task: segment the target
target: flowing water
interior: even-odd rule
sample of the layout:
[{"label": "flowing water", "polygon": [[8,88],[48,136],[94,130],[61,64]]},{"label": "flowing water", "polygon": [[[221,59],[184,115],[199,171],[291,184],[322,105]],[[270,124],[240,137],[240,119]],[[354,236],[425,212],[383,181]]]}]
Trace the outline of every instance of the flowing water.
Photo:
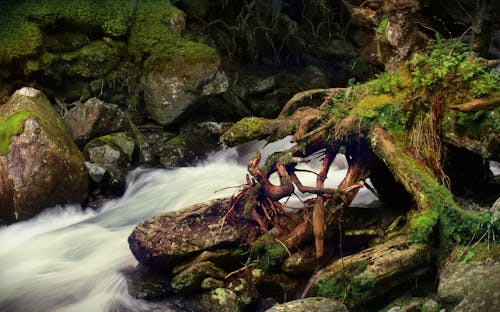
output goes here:
[{"label": "flowing water", "polygon": [[[153,305],[133,298],[128,295],[125,277],[121,272],[138,264],[128,248],[127,238],[137,223],[161,212],[176,210],[214,198],[231,196],[235,189],[227,187],[238,186],[245,182],[246,164],[252,152],[263,145],[253,144],[212,155],[207,161],[194,167],[169,170],[157,169],[137,169],[129,175],[126,192],[121,198],[107,202],[99,210],[83,209],[78,206],[56,207],[45,211],[29,220],[0,228],[0,311],[102,311],[119,310],[140,311],[155,310]],[[336,170],[330,176],[327,185],[336,186],[345,174],[345,170]],[[273,150],[286,148],[286,143],[280,142],[268,145],[264,150],[263,158]],[[362,191],[357,203],[373,201],[373,197]],[[314,176],[298,176],[309,185],[314,185]]]}]

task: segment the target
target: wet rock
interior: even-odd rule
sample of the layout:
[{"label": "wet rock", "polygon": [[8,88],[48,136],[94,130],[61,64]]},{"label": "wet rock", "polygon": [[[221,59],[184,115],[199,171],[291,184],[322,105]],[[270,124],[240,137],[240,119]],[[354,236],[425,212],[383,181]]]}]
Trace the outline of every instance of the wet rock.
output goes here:
[{"label": "wet rock", "polygon": [[222,270],[209,261],[195,263],[183,271],[177,274],[173,277],[171,286],[175,290],[180,293],[184,295],[192,294],[202,289],[202,282],[209,283],[204,279],[211,278],[218,280],[223,280],[227,273]]},{"label": "wet rock", "polygon": [[124,127],[126,120],[125,114],[120,109],[117,105],[106,103],[96,98],[91,98],[84,103],[80,104],[69,110],[67,114],[64,118],[64,121],[74,140],[80,144],[84,144],[95,137],[120,131]]},{"label": "wet rock", "polygon": [[209,96],[219,94],[227,90],[229,84],[226,75],[219,71],[219,60],[200,57],[200,59],[191,59],[178,55],[173,57],[169,62],[155,68],[143,77],[142,83],[146,108],[151,118],[161,125],[168,125],[180,121],[185,114],[195,109],[201,101]]},{"label": "wet rock", "polygon": [[142,222],[135,227],[128,239],[130,249],[139,262],[147,266],[157,267],[166,270],[171,270],[175,264],[192,257],[204,251],[217,249],[234,247],[247,244],[255,239],[257,229],[252,221],[236,218],[234,224],[225,224],[221,227],[221,221],[229,206],[229,199],[217,199],[207,203],[195,205],[184,210],[164,213]]},{"label": "wet rock", "polygon": [[300,312],[305,311],[328,312],[348,312],[347,307],[339,301],[328,298],[314,297],[304,299],[296,300],[277,305],[271,308],[266,310],[266,312]]},{"label": "wet rock", "polygon": [[31,217],[45,208],[59,204],[64,204],[74,202],[82,202],[86,198],[88,186],[88,177],[83,157],[65,128],[62,121],[52,107],[49,101],[41,91],[31,88],[22,88],[14,93],[8,102],[0,107],[0,216],[11,221],[23,220]]},{"label": "wet rock", "polygon": [[127,282],[128,291],[130,295],[137,299],[154,300],[162,299],[173,293],[170,283],[171,277],[163,272],[149,269],[139,265],[137,267],[123,272],[126,278]]},{"label": "wet rock", "polygon": [[205,157],[210,152],[219,148],[218,139],[221,134],[230,127],[231,123],[200,122],[187,125],[178,136],[164,142],[157,150],[159,161],[164,167],[175,167],[192,165]]}]

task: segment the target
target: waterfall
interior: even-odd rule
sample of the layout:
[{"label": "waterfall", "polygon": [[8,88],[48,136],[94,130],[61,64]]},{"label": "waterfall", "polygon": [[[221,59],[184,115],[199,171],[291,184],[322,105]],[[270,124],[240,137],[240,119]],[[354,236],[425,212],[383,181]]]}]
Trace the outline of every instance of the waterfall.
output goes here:
[{"label": "waterfall", "polygon": [[[137,169],[129,174],[126,192],[121,198],[109,201],[98,210],[86,209],[75,205],[48,209],[29,220],[0,228],[0,311],[108,311],[113,310],[142,311],[155,310],[153,304],[135,299],[128,295],[125,277],[121,272],[138,264],[128,249],[127,237],[137,223],[159,213],[179,209],[215,198],[231,196],[239,185],[245,183],[246,165],[253,151],[263,148],[263,143],[259,142],[215,153],[195,167],[171,169]],[[276,150],[282,150],[288,146],[287,140],[267,145],[263,150],[263,157]],[[345,174],[345,170],[335,170],[326,184],[337,185]],[[315,176],[305,173],[298,178],[305,179],[304,184],[314,185]]]}]

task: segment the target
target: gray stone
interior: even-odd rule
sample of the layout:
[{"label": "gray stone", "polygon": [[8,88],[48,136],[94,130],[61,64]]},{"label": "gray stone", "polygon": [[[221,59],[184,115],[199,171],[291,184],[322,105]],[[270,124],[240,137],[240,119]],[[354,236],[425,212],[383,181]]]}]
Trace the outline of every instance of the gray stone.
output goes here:
[{"label": "gray stone", "polygon": [[83,144],[96,137],[122,130],[125,124],[126,120],[125,114],[117,105],[106,103],[96,98],[92,98],[82,104],[77,105],[68,111],[67,115],[65,116],[64,121],[74,140],[78,143]]},{"label": "gray stone", "polygon": [[106,173],[106,169],[103,167],[91,162],[87,162],[86,160],[85,164],[85,168],[86,167],[90,176],[94,182],[101,182],[103,178],[105,173]]},{"label": "gray stone", "polygon": [[497,285],[492,289],[496,296],[498,301],[500,292],[498,289],[498,278],[500,275],[500,262],[491,263],[476,261],[471,261],[471,262],[463,264],[459,262],[450,262],[444,270],[440,274],[440,281],[437,292],[440,302],[455,304],[460,302],[473,293],[479,294],[478,289],[487,292],[488,288],[482,285]]},{"label": "gray stone", "polygon": [[307,311],[324,312],[348,312],[347,307],[339,301],[334,299],[318,297],[312,297],[304,299],[296,300],[281,304],[278,305],[266,310],[266,312],[303,312]]}]

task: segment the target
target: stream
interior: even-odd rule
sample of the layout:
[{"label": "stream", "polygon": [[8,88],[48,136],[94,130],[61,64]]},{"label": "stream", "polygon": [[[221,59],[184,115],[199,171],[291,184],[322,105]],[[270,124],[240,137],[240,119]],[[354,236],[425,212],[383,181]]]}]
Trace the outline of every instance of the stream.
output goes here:
[{"label": "stream", "polygon": [[[127,238],[137,223],[162,212],[181,209],[210,199],[231,196],[238,185],[245,183],[246,165],[253,152],[263,147],[263,141],[215,153],[202,163],[194,167],[168,169],[136,169],[129,174],[125,194],[120,198],[106,202],[101,208],[95,210],[74,205],[48,209],[32,219],[0,228],[0,311],[149,311],[158,310],[156,304],[134,299],[128,294],[126,280],[121,272],[138,264],[128,248]],[[325,185],[336,187],[346,173],[341,159],[333,164],[340,164],[341,169],[331,171]],[[289,145],[286,140],[267,145],[262,151],[264,158],[273,151],[286,149]],[[359,206],[373,202],[375,197],[363,188],[353,204]],[[315,177],[304,172],[299,178],[306,184],[314,185]],[[286,205],[300,205],[300,201],[291,199]],[[168,305],[162,304],[161,311],[168,311]],[[175,307],[172,303],[172,312]]]}]

